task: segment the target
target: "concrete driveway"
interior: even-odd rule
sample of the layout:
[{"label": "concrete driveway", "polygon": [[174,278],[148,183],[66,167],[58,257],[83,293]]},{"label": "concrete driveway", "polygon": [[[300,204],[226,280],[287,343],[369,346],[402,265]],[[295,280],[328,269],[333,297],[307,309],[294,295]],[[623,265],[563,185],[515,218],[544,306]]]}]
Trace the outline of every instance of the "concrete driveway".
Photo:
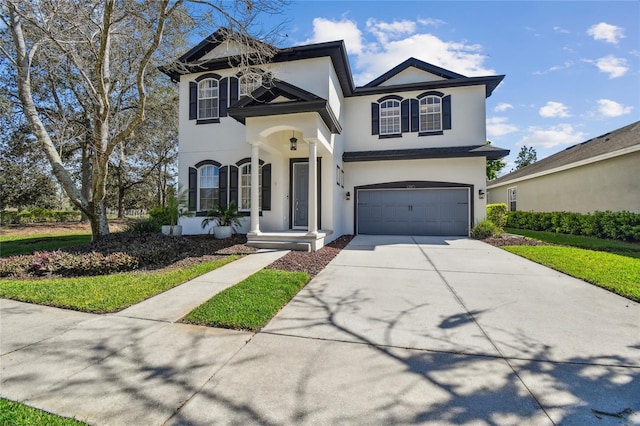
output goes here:
[{"label": "concrete driveway", "polygon": [[2,395],[62,414],[81,417],[93,424],[165,424],[180,425],[239,424],[465,424],[510,425],[587,424],[608,425],[640,424],[640,305],[478,241],[457,238],[397,237],[358,236],[259,333],[253,334],[119,316],[96,316],[2,300]]},{"label": "concrete driveway", "polygon": [[[555,424],[640,424],[640,305],[478,241],[461,238],[358,236],[220,372],[212,381],[181,410],[172,423],[296,424],[301,423],[340,424]],[[592,411],[618,414],[629,407],[635,413],[614,417]]]}]

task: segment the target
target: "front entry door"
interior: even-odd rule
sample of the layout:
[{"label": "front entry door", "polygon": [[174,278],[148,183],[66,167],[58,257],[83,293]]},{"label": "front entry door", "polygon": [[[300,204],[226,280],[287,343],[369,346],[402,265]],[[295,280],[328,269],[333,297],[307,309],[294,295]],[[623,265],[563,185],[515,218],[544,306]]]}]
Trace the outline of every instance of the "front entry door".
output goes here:
[{"label": "front entry door", "polygon": [[309,170],[308,162],[297,162],[293,164],[293,195],[292,206],[293,228],[296,229],[308,229],[308,210]]}]

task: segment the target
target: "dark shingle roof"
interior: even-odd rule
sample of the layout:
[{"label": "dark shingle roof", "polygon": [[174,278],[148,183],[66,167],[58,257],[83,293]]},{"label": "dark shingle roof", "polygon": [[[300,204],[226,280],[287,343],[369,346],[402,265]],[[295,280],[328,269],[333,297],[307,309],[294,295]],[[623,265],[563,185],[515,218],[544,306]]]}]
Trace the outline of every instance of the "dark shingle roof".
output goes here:
[{"label": "dark shingle roof", "polygon": [[525,167],[488,182],[491,186],[504,183],[512,180],[543,172],[609,153],[634,146],[640,145],[640,121],[639,121],[616,130],[578,144],[569,147],[564,150],[543,159]]}]

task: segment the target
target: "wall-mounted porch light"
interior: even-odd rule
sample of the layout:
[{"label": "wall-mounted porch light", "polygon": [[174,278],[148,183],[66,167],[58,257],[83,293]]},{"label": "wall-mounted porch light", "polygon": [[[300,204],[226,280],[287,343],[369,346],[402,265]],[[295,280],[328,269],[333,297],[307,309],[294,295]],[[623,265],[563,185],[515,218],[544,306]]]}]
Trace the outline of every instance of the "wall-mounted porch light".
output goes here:
[{"label": "wall-mounted porch light", "polygon": [[292,151],[296,151],[297,149],[297,139],[293,134],[292,138],[289,139],[290,143],[290,150]]},{"label": "wall-mounted porch light", "polygon": [[345,199],[348,200],[350,200],[350,193],[348,190],[345,195]]},{"label": "wall-mounted porch light", "polygon": [[485,191],[483,189],[479,189],[478,193],[479,197],[479,199],[484,199],[485,197]]}]

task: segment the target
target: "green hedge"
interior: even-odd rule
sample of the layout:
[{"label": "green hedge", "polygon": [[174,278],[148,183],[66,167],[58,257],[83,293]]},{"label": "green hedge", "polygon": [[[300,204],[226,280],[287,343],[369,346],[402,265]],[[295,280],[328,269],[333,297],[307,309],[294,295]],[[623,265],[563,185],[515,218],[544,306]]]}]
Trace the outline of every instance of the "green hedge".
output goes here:
[{"label": "green hedge", "polygon": [[486,211],[487,219],[500,229],[504,228],[507,222],[508,214],[508,209],[507,204],[503,203],[498,203],[494,204],[486,204]]},{"label": "green hedge", "polygon": [[81,213],[78,211],[63,211],[35,208],[30,210],[24,210],[19,212],[15,211],[4,211],[0,213],[1,222],[3,225],[10,224],[37,223],[38,222],[58,222],[79,221],[81,217]]},{"label": "green hedge", "polygon": [[589,236],[627,241],[640,241],[640,214],[626,211],[617,212],[607,211],[584,214],[569,212],[530,212],[516,211],[509,213],[506,227],[512,228],[554,232],[558,233]]}]

